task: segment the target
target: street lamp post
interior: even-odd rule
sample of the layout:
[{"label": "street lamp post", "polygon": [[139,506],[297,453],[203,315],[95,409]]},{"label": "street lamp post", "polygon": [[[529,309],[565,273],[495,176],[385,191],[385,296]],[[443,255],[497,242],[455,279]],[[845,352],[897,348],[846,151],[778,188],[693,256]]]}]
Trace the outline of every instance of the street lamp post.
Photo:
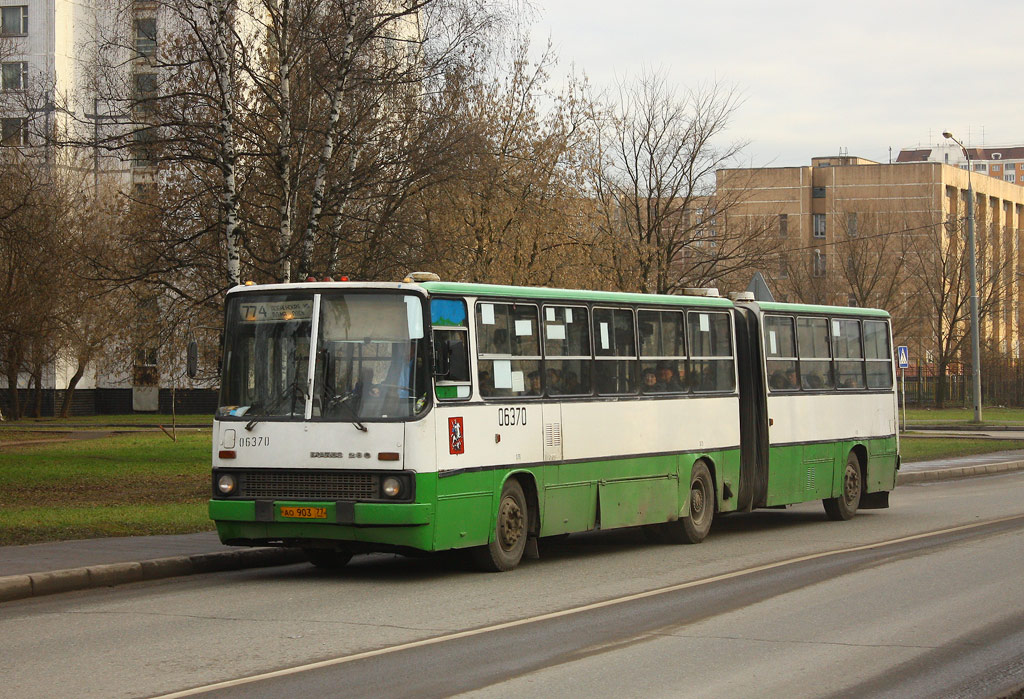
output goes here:
[{"label": "street lamp post", "polygon": [[980,356],[980,338],[977,283],[974,205],[974,195],[971,178],[972,164],[968,149],[948,131],[943,133],[944,138],[951,140],[959,146],[967,160],[968,180],[968,197],[967,210],[970,289],[970,319],[972,366],[972,384],[973,422],[980,423],[982,419]]}]

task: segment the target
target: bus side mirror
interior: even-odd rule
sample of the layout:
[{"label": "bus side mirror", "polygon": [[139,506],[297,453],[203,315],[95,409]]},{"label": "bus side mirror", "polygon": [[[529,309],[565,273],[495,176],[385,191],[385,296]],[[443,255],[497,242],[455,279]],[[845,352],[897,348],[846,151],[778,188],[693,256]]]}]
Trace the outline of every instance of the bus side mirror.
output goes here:
[{"label": "bus side mirror", "polygon": [[186,353],[186,373],[189,378],[195,378],[198,374],[198,343],[194,340],[188,343]]}]

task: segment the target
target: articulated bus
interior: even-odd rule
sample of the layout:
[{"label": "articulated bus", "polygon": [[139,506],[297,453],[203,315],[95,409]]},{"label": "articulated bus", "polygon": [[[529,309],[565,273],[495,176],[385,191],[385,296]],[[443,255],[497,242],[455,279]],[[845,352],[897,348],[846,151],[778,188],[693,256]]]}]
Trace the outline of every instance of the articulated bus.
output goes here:
[{"label": "articulated bus", "polygon": [[486,571],[512,570],[539,538],[591,530],[638,526],[662,542],[699,543],[717,516],[821,499],[828,519],[847,520],[860,508],[886,508],[900,462],[890,316],[882,310],[730,300],[711,290],[672,296],[443,282],[419,272],[400,283],[327,282],[238,286],[227,293],[221,393],[213,428],[211,516],[225,545],[299,547],[318,566],[334,569],[361,552],[467,550]]}]

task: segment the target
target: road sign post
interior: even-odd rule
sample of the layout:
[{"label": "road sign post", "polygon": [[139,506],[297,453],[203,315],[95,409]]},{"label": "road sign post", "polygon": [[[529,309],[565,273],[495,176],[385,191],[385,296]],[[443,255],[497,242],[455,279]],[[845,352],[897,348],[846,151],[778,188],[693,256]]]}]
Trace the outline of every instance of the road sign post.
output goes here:
[{"label": "road sign post", "polygon": [[906,432],[906,410],[905,377],[905,371],[909,366],[909,351],[907,346],[898,346],[897,350],[898,366],[901,371],[901,386],[903,414],[903,426],[902,431]]}]

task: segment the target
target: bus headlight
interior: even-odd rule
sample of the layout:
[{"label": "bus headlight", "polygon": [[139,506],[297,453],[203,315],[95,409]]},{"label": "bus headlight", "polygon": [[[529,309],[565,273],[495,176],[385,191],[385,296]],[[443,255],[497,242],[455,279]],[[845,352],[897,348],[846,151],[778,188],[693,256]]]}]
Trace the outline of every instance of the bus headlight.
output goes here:
[{"label": "bus headlight", "polygon": [[401,492],[401,482],[398,478],[392,477],[386,477],[382,484],[382,491],[385,496],[391,498],[397,497]]},{"label": "bus headlight", "polygon": [[219,492],[225,495],[229,495],[235,491],[236,487],[236,480],[234,476],[230,474],[223,474],[218,477],[217,486]]}]

